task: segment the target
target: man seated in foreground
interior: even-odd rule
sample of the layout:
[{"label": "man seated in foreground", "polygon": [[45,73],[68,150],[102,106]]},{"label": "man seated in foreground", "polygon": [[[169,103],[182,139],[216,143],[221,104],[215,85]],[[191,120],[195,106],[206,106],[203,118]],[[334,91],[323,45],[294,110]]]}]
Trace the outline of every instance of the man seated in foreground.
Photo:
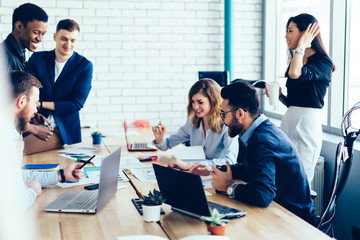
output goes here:
[{"label": "man seated in foreground", "polygon": [[[271,123],[264,115],[260,114],[260,104],[259,97],[254,87],[249,84],[238,82],[224,87],[221,92],[223,100],[221,114],[222,122],[227,126],[230,137],[234,137],[238,134],[240,139],[239,154],[239,159],[243,161],[231,166],[227,163],[227,171],[223,172],[214,167],[210,168],[199,164],[190,169],[191,172],[202,175],[207,175],[211,174],[213,178],[212,185],[216,190],[226,192],[231,197],[246,203],[261,207],[268,207],[273,200],[314,226],[316,222],[316,216],[314,207],[311,197],[309,184],[301,161],[295,147],[284,133],[276,126]],[[234,179],[244,180],[244,183],[236,183]]]},{"label": "man seated in foreground", "polygon": [[38,196],[41,194],[42,190],[41,188],[49,185],[56,184],[59,182],[65,182],[66,180],[73,181],[79,181],[83,175],[83,169],[76,169],[83,164],[81,163],[73,163],[68,165],[65,169],[61,169],[58,171],[43,172],[35,171],[21,171],[21,166],[23,155],[23,149],[24,145],[21,133],[27,130],[30,120],[37,111],[36,105],[39,100],[39,88],[41,88],[40,82],[34,77],[31,74],[19,71],[10,72],[10,77],[13,97],[11,102],[10,111],[12,115],[12,122],[9,122],[9,133],[10,139],[17,143],[17,158],[11,158],[13,159],[17,159],[17,163],[15,161],[11,164],[16,164],[19,171],[13,174],[18,175],[23,181],[19,181],[19,184],[26,184],[21,189],[19,196],[25,196],[26,208],[30,207]]}]

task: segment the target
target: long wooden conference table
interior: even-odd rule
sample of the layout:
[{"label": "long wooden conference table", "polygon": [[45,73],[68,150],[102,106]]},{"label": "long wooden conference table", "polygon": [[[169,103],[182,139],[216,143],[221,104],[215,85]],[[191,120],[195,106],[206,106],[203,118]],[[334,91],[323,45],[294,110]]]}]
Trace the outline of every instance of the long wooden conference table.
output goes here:
[{"label": "long wooden conference table", "polygon": [[[118,190],[115,196],[96,214],[51,213],[41,210],[47,205],[68,190],[84,190],[82,185],[69,188],[63,188],[56,186],[46,187],[37,199],[34,205],[29,211],[35,212],[36,218],[37,238],[53,240],[60,239],[70,240],[91,239],[116,239],[120,236],[141,235],[154,235],[171,239],[179,239],[193,235],[206,235],[207,231],[204,223],[200,220],[183,215],[172,211],[168,205],[162,204],[166,214],[161,216],[161,224],[144,222],[142,217],[137,211],[131,202],[131,198],[137,198],[139,194],[147,194],[150,190],[157,188],[157,184],[139,181],[136,177],[129,174],[131,182],[123,182],[118,184],[127,186]],[[329,239],[328,236],[276,203],[272,202],[270,206],[266,208],[255,207],[215,193],[214,189],[206,190],[212,194],[207,198],[211,201],[246,211],[248,213],[245,217],[231,220],[227,227],[226,236],[233,239]],[[157,155],[158,159],[156,163],[165,165],[170,159],[172,155],[172,149],[165,152],[159,151],[155,152],[131,153],[127,152],[124,136],[107,136],[102,140],[101,149],[93,154],[106,155],[121,146],[122,150],[122,156],[131,155]],[[24,163],[60,163],[61,169],[74,160],[59,156],[58,150],[25,156]],[[131,130],[138,132],[138,136],[128,137],[132,141],[150,141],[153,137],[150,129],[136,129]],[[81,146],[92,146],[90,134],[90,130],[86,129],[83,133],[83,143],[64,147],[69,148]],[[146,164],[151,165],[148,161]]]}]

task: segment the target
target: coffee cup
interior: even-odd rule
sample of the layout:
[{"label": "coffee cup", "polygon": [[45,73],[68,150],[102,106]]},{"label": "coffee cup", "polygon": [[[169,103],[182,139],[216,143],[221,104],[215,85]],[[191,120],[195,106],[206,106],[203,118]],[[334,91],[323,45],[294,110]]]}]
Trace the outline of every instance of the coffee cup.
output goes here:
[{"label": "coffee cup", "polygon": [[266,84],[267,89],[269,98],[269,101],[270,105],[275,106],[277,106],[278,101],[279,97],[279,87],[280,87],[278,82],[270,82]]}]

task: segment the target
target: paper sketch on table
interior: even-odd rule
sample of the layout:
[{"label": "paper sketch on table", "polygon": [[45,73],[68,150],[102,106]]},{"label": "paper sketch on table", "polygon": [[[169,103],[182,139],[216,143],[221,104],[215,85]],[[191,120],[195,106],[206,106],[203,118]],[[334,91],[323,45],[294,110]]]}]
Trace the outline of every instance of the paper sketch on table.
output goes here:
[{"label": "paper sketch on table", "polygon": [[134,168],[130,169],[131,173],[137,177],[140,181],[148,181],[153,183],[157,183],[157,182],[153,167],[143,167],[141,168]]},{"label": "paper sketch on table", "polygon": [[83,147],[67,148],[66,148],[57,152],[68,154],[84,154],[93,155],[92,153],[93,151],[97,151],[101,150],[101,147],[95,147],[81,146]]},{"label": "paper sketch on table", "polygon": [[206,160],[205,154],[202,146],[191,146],[189,147],[179,147],[173,148],[174,154],[175,157],[182,160],[186,161],[197,162]]},{"label": "paper sketch on table", "polygon": [[143,168],[145,165],[140,162],[137,158],[130,156],[123,156],[125,157],[121,157],[120,165],[120,169],[128,169],[139,168]]},{"label": "paper sketch on table", "polygon": [[[100,179],[100,167],[87,167],[89,168],[84,168],[84,177],[88,177],[87,178],[94,183],[99,183]],[[122,182],[129,181],[129,180],[125,174],[121,169],[119,169],[118,182]]]}]

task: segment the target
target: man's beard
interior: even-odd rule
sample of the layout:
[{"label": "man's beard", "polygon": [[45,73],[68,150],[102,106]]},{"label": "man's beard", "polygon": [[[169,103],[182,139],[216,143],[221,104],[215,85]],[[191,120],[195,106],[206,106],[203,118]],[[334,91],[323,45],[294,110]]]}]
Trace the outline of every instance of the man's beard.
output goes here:
[{"label": "man's beard", "polygon": [[241,132],[243,128],[243,126],[236,120],[235,116],[233,116],[231,121],[229,125],[228,126],[228,133],[231,138],[233,138],[241,133]]},{"label": "man's beard", "polygon": [[27,116],[27,110],[26,112],[24,108],[17,116],[17,121],[18,119],[17,125],[16,127],[19,132],[25,132],[27,131],[29,127],[29,123],[31,119],[34,116],[28,117]]}]

